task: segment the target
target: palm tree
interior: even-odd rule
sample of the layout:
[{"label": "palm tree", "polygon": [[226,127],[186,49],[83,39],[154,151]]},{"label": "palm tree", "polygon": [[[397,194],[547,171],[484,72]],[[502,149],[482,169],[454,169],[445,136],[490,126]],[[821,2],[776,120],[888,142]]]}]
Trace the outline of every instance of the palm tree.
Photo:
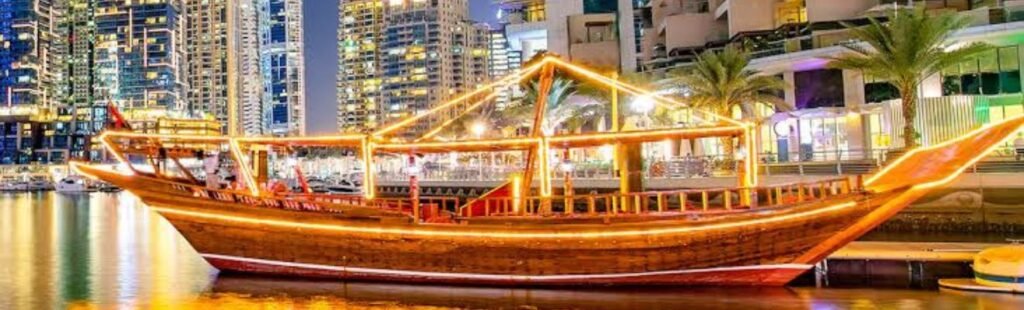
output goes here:
[{"label": "palm tree", "polygon": [[829,66],[834,68],[860,70],[867,74],[888,80],[899,91],[902,101],[902,112],[905,124],[903,134],[904,146],[909,149],[917,146],[914,124],[919,87],[923,79],[936,73],[967,58],[987,50],[989,46],[982,43],[973,43],[958,47],[952,45],[948,40],[955,32],[969,26],[970,18],[949,13],[930,15],[923,9],[895,10],[888,15],[889,21],[885,24],[874,18],[869,18],[869,24],[861,27],[846,25],[853,37],[861,42],[842,45],[851,53],[831,58]]},{"label": "palm tree", "polygon": [[[606,110],[603,105],[594,100],[587,100],[588,96],[579,95],[577,84],[573,81],[565,78],[557,77],[552,82],[551,88],[547,95],[547,102],[544,121],[540,124],[542,132],[546,134],[552,134],[561,129],[567,131],[576,131],[589,122],[603,116]],[[507,127],[519,128],[532,125],[535,104],[540,95],[539,92],[540,86],[538,82],[533,82],[527,87],[525,97],[500,112],[503,125]]]},{"label": "palm tree", "polygon": [[[731,118],[734,109],[739,108],[744,119],[755,119],[755,105],[759,103],[772,106],[778,110],[792,110],[791,106],[777,96],[777,92],[788,86],[776,76],[763,75],[755,70],[747,69],[749,62],[749,54],[737,47],[729,46],[719,53],[706,51],[699,55],[693,66],[671,72],[675,79],[690,92],[684,101],[694,108],[704,110],[725,118]],[[723,138],[723,148],[727,155],[732,155],[734,148],[733,138]]]}]

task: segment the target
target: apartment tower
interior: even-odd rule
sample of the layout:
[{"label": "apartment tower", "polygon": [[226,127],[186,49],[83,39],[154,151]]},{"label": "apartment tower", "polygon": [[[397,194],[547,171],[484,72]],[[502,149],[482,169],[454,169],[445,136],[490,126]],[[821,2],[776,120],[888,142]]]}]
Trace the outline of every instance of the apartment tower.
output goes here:
[{"label": "apartment tower", "polygon": [[468,5],[466,0],[447,1],[392,0],[388,1],[343,1],[340,6],[338,95],[339,105],[338,126],[341,131],[368,131],[393,119],[406,117],[425,110],[483,82],[488,79],[489,41],[489,29],[482,25],[476,25],[468,21]]},{"label": "apartment tower", "polygon": [[262,105],[264,134],[279,136],[296,136],[305,134],[305,113],[303,35],[302,26],[303,20],[301,0],[257,0],[258,22],[258,33],[260,41],[259,56],[263,86]]}]

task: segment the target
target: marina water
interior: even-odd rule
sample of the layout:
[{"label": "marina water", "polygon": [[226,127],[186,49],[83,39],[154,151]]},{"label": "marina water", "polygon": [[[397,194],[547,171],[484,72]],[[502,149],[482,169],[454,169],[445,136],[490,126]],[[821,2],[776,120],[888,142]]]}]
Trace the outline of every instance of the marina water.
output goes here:
[{"label": "marina water", "polygon": [[355,283],[261,278],[222,274],[208,265],[170,225],[127,193],[99,193],[68,195],[51,192],[33,193],[0,193],[0,309],[105,308],[251,308],[255,307],[380,309],[387,308],[432,309],[460,308],[549,309],[803,309],[1024,309],[1024,297],[1005,295],[948,291],[861,288],[827,289],[808,287],[773,288],[561,289],[483,288]]}]

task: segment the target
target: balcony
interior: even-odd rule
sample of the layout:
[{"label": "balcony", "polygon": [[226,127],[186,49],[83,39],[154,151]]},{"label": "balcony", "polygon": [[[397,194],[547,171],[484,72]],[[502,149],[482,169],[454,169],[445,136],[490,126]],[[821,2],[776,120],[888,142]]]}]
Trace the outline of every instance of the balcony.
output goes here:
[{"label": "balcony", "polygon": [[[654,50],[655,57],[645,65],[645,70],[657,70],[684,65],[692,61],[693,57],[674,56],[683,54],[687,51],[698,51],[720,49],[729,44],[743,44],[751,47],[752,58],[790,57],[781,55],[829,48],[852,42],[852,37],[842,24],[843,22],[857,25],[867,23],[867,17],[853,20],[810,23],[787,24],[772,30],[764,31],[740,33],[728,39],[716,42],[709,37],[707,44],[683,49],[677,48],[666,52]],[[962,37],[982,36],[988,33],[1000,31],[1013,31],[1020,28],[1019,22],[1024,22],[1024,4],[992,8],[986,7],[973,10],[960,11],[958,14],[970,17],[973,21],[972,26],[960,32],[957,36]],[[871,9],[863,16],[880,16],[884,13],[878,9]],[[814,52],[814,54],[827,54],[833,51]],[[722,4],[728,6],[728,0]]]}]

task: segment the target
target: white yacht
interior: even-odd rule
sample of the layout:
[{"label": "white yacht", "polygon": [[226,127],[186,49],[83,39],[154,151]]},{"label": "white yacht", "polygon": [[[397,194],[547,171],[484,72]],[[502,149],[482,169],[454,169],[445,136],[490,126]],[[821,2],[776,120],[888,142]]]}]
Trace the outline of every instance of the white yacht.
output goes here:
[{"label": "white yacht", "polygon": [[90,185],[87,179],[81,176],[77,175],[70,175],[63,178],[56,183],[56,191],[60,193],[79,193],[90,192],[94,190]]},{"label": "white yacht", "polygon": [[337,183],[326,187],[327,191],[332,194],[347,194],[358,193],[362,191],[363,172],[357,171],[358,172],[353,172],[343,176]]}]

